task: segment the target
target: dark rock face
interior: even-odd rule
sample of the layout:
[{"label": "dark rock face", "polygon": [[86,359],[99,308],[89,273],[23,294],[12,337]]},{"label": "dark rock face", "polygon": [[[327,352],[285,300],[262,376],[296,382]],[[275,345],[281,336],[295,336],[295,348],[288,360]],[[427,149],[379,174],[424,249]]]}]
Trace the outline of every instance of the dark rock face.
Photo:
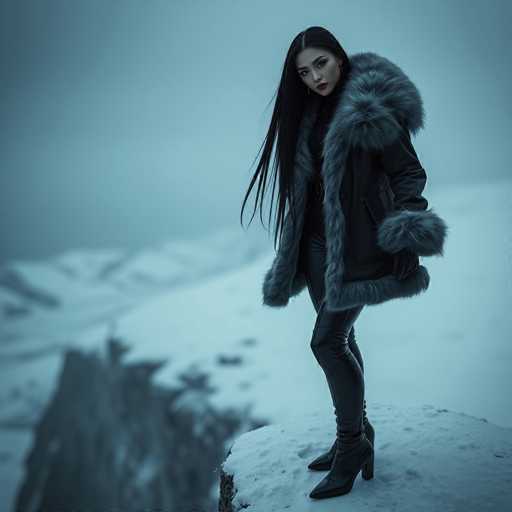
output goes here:
[{"label": "dark rock face", "polygon": [[262,423],[249,420],[247,411],[215,411],[208,402],[208,395],[214,392],[208,384],[208,375],[195,371],[181,375],[182,388],[176,389],[162,388],[152,383],[152,377],[167,361],[151,361],[123,365],[122,358],[128,348],[115,338],[109,338],[106,358],[73,350],[66,352],[55,392],[35,428],[33,445],[25,460],[26,476],[17,494],[15,508],[16,512],[55,511],[92,512],[110,510],[125,512],[147,510],[202,512],[217,510],[218,505],[210,491],[219,481],[218,469],[225,457],[226,441],[238,433],[249,430]]},{"label": "dark rock face", "polygon": [[233,507],[232,501],[234,496],[234,489],[233,476],[225,472],[221,469],[220,492],[219,505],[218,512],[234,512]]}]

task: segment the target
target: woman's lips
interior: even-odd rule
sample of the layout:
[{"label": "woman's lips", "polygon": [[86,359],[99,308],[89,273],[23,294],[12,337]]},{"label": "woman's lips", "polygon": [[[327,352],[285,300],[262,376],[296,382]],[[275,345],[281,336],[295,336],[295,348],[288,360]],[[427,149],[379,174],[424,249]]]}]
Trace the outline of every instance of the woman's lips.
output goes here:
[{"label": "woman's lips", "polygon": [[322,84],[316,87],[318,88],[316,89],[323,90],[327,87],[328,83],[323,83],[325,84]]}]

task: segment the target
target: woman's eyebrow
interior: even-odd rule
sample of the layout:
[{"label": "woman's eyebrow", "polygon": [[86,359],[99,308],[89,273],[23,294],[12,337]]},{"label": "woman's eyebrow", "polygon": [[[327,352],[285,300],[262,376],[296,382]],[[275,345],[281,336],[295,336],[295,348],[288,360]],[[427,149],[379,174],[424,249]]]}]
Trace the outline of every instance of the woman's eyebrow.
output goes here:
[{"label": "woman's eyebrow", "polygon": [[[314,63],[321,58],[325,56],[321,55],[319,56],[315,59],[314,60],[312,63],[312,64]],[[301,66],[296,69],[299,71],[302,69],[304,69],[307,67],[305,66]]]}]

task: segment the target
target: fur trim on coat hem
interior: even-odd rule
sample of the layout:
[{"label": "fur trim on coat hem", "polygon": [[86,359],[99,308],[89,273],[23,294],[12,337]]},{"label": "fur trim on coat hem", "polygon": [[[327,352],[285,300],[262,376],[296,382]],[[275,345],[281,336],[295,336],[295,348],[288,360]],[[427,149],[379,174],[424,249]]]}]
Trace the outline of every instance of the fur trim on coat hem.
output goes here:
[{"label": "fur trim on coat hem", "polygon": [[395,253],[405,248],[410,249],[418,255],[423,256],[443,255],[443,247],[448,225],[431,209],[427,210],[403,210],[393,211],[381,223],[378,228],[377,237],[377,243],[381,249],[389,253]]},{"label": "fur trim on coat hem", "polygon": [[353,281],[343,283],[341,290],[339,295],[335,296],[327,294],[327,299],[326,309],[330,311],[335,311],[342,310],[362,305],[376,305],[392,299],[411,297],[420,294],[428,289],[430,278],[426,267],[420,265],[416,271],[403,280],[398,280],[395,276],[390,274],[378,279]]},{"label": "fur trim on coat hem", "polygon": [[[395,276],[390,274],[378,279],[344,282],[341,287],[339,296],[327,295],[326,309],[330,311],[342,310],[361,305],[376,305],[391,299],[411,297],[420,294],[428,289],[430,278],[426,267],[420,265],[416,271],[403,280],[398,280]],[[264,299],[263,304],[272,307],[286,307],[290,298],[299,294],[307,286],[303,273],[298,273],[293,282],[289,294],[271,294],[268,288],[272,280],[271,271],[268,271],[264,283]]]}]

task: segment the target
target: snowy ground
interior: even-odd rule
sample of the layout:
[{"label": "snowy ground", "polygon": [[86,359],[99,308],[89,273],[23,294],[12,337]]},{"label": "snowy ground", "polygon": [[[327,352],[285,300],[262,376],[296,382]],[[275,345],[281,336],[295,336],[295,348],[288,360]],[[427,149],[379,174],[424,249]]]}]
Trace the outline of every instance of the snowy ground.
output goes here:
[{"label": "snowy ground", "polygon": [[[332,406],[325,378],[308,347],[316,315],[306,290],[285,309],[272,309],[261,305],[261,282],[273,256],[271,240],[264,254],[259,246],[241,244],[244,231],[233,237],[224,232],[201,242],[205,248],[170,244],[130,257],[112,250],[93,257],[88,251],[69,253],[48,263],[14,262],[0,282],[0,305],[23,313],[3,318],[0,330],[0,362],[3,379],[0,402],[0,501],[7,512],[22,474],[22,459],[31,442],[29,426],[37,417],[53,389],[63,348],[71,345],[102,349],[107,334],[113,332],[134,347],[127,359],[168,358],[170,362],[156,375],[156,382],[175,385],[177,373],[194,365],[209,373],[217,391],[211,399],[220,407],[252,405],[252,414],[278,424],[291,415],[324,410],[327,431],[335,432]],[[507,307],[512,303],[512,181],[452,188],[425,192],[431,206],[447,221],[450,229],[443,258],[423,258],[432,278],[428,292],[417,297],[365,308],[356,322],[356,335],[365,363],[365,384],[369,418],[384,404],[391,404],[403,419],[405,407],[427,405],[469,415],[512,429],[511,373],[512,349],[510,338],[512,320]],[[240,364],[221,364],[220,356],[240,357]],[[60,306],[49,310],[41,304],[52,299]]]},{"label": "snowy ground", "polygon": [[223,466],[225,472],[234,476],[234,485],[237,489],[233,501],[233,510],[238,511],[248,505],[252,512],[284,511],[303,512],[311,510],[327,512],[337,509],[356,511],[430,512],[435,511],[465,512],[502,511],[510,510],[512,503],[512,438],[510,430],[465,415],[429,406],[399,406],[375,404],[372,422],[376,431],[375,446],[374,478],[366,482],[358,475],[350,494],[321,500],[310,499],[309,493],[328,473],[307,470],[307,464],[330,447],[333,432],[325,425],[325,413],[312,413],[294,417],[283,423],[263,427],[240,436]]}]

